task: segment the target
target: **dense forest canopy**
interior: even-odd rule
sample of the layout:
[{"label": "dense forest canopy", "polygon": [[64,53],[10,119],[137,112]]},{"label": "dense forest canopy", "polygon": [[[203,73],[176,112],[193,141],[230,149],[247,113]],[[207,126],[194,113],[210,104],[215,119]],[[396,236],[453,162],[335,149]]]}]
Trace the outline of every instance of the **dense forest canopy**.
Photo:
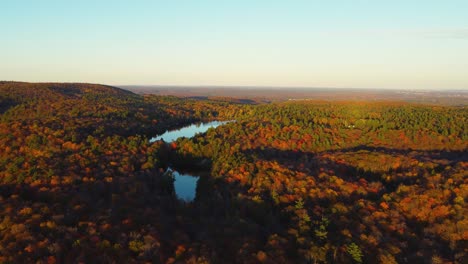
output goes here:
[{"label": "dense forest canopy", "polygon": [[[172,96],[140,95],[109,86],[82,84],[0,82],[0,263],[138,262],[163,263],[466,263],[468,259],[468,173],[468,108],[393,102],[298,101],[253,104],[249,101],[225,98],[180,98]],[[165,171],[169,165],[185,170],[206,171],[198,182],[196,199],[188,204],[174,195],[173,177]],[[150,143],[149,138],[170,129],[201,121],[236,120],[191,138],[182,138],[172,143],[161,141]]]}]

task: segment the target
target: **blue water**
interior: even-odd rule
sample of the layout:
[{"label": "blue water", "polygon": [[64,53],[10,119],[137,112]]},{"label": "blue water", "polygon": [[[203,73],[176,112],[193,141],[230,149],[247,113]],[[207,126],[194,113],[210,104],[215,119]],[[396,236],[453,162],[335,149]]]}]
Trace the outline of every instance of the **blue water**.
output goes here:
[{"label": "blue water", "polygon": [[164,140],[165,142],[169,142],[176,141],[178,138],[183,137],[190,138],[194,136],[199,133],[203,133],[205,132],[210,128],[214,128],[221,125],[225,124],[232,121],[211,121],[213,122],[203,123],[199,123],[190,125],[176,130],[168,131],[161,135],[159,135],[150,139],[150,142],[152,142],[160,140]]},{"label": "blue water", "polygon": [[[153,142],[159,140],[163,140],[167,142],[177,141],[176,140],[181,137],[191,138],[197,134],[206,132],[210,128],[215,128],[221,125],[228,123],[233,121],[211,121],[213,122],[193,124],[176,130],[168,131],[161,135],[151,138],[149,142]],[[171,172],[175,178],[174,185],[175,192],[178,198],[188,202],[193,201],[196,195],[196,188],[199,176],[183,173],[181,173],[171,168],[168,168],[167,172]]]},{"label": "blue water", "polygon": [[194,175],[189,174],[181,173],[170,168],[168,168],[167,172],[172,172],[173,175],[175,180],[174,182],[174,186],[175,192],[178,198],[185,201],[193,201],[196,195],[196,188],[199,177]]}]

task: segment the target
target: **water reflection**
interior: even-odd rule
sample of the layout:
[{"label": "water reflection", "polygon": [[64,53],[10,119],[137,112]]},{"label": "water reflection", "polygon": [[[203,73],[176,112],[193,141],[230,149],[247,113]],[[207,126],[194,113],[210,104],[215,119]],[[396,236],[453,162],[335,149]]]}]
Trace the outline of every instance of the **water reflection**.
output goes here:
[{"label": "water reflection", "polygon": [[170,131],[166,131],[164,134],[154,137],[150,139],[150,143],[159,140],[163,140],[167,142],[169,142],[176,141],[178,138],[183,137],[190,138],[194,136],[199,133],[203,133],[205,132],[210,128],[216,128],[216,127],[233,121],[211,121],[213,122],[203,123],[198,123],[194,124],[175,130]]},{"label": "water reflection", "polygon": [[167,173],[172,173],[173,176],[175,181],[174,182],[174,186],[175,192],[178,198],[183,200],[186,201],[193,201],[196,195],[196,188],[199,177],[200,176],[190,175],[192,174],[181,173],[170,168],[168,168],[166,172]]},{"label": "water reflection", "polygon": [[[184,127],[176,130],[168,131],[161,135],[151,138],[149,142],[153,142],[159,140],[163,140],[166,142],[170,142],[175,141],[181,137],[191,138],[197,134],[206,132],[209,128],[215,128],[219,126],[234,121],[214,121],[206,123],[199,123]],[[181,173],[169,167],[165,173],[171,173],[174,178],[174,186],[175,192],[178,198],[187,201],[193,201],[196,195],[196,189],[198,180],[200,176],[198,175],[193,175],[185,173]]]}]

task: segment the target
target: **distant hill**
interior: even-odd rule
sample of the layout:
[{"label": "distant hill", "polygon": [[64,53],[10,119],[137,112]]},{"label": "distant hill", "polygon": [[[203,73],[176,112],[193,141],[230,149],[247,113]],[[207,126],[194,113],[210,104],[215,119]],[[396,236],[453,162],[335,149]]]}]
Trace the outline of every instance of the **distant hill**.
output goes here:
[{"label": "distant hill", "polygon": [[6,82],[4,81],[0,83],[0,113],[4,113],[10,108],[20,104],[31,102],[43,102],[47,104],[62,101],[79,102],[83,104],[94,102],[98,99],[102,102],[115,103],[119,101],[127,101],[131,100],[142,101],[141,97],[127,90],[115,87],[97,84],[77,83],[38,83],[16,82]]},{"label": "distant hill", "polygon": [[35,99],[45,99],[49,100],[60,99],[77,99],[82,98],[87,95],[101,95],[117,97],[125,97],[135,95],[131,92],[120,88],[105,85],[81,83],[38,83],[16,82],[6,82],[2,81],[0,84],[0,95],[4,98],[8,98],[17,101],[21,101]]}]

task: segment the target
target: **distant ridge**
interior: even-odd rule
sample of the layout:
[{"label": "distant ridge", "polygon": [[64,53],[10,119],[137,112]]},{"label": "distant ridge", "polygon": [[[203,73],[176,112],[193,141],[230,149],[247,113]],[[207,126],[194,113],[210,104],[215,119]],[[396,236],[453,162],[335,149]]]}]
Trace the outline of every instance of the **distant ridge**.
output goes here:
[{"label": "distant ridge", "polygon": [[32,83],[26,82],[4,81],[0,81],[0,94],[4,97],[21,101],[33,99],[49,99],[70,98],[68,99],[77,98],[75,99],[81,98],[86,94],[90,95],[115,96],[119,97],[128,96],[136,96],[133,92],[116,87],[106,85],[85,83]]},{"label": "distant ridge", "polygon": [[100,102],[106,102],[109,106],[117,102],[121,103],[130,100],[134,102],[141,101],[142,97],[130,91],[115,87],[97,84],[79,83],[32,83],[24,82],[0,81],[0,114],[5,112],[9,109],[13,107],[24,103],[42,101],[46,104],[67,100],[72,104],[94,104],[95,99],[100,99]]}]

